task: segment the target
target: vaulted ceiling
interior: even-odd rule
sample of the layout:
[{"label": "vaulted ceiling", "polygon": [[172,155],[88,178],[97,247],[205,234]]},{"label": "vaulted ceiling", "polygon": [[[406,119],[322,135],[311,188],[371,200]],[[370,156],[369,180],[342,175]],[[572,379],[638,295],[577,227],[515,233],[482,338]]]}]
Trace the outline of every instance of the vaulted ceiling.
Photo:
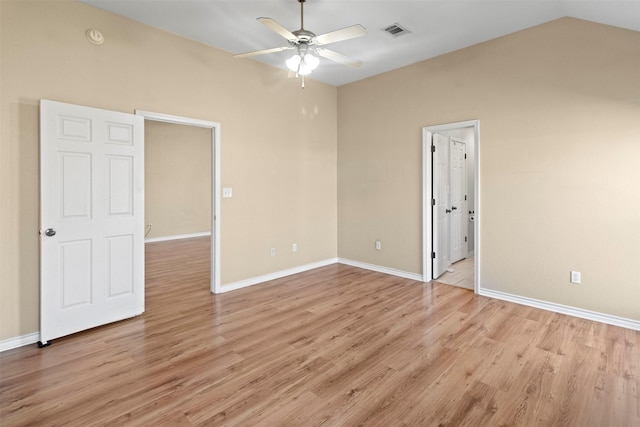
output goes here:
[{"label": "vaulted ceiling", "polygon": [[[306,0],[304,8],[304,27],[318,35],[355,24],[362,24],[367,30],[366,36],[331,44],[328,48],[363,62],[360,68],[352,68],[321,58],[320,66],[312,74],[312,78],[337,86],[352,82],[563,17],[572,17],[633,30],[640,31],[640,0]],[[300,8],[298,0],[82,0],[83,2],[141,22],[235,54],[287,45],[287,41],[255,19],[269,16],[291,32],[300,28]],[[241,60],[255,60],[286,69],[284,62],[291,54],[291,50]],[[394,23],[406,28],[406,33],[395,37],[383,30]]]}]

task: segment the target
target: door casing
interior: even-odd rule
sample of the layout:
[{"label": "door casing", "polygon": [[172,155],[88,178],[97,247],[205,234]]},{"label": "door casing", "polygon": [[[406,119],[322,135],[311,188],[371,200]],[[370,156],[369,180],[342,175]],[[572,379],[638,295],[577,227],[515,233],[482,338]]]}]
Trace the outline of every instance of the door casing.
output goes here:
[{"label": "door casing", "polygon": [[423,234],[422,238],[423,244],[423,282],[430,282],[433,274],[431,259],[433,230],[432,231],[432,208],[431,204],[432,194],[432,162],[431,143],[433,133],[473,127],[475,140],[474,149],[474,191],[475,195],[474,202],[475,219],[474,230],[474,292],[478,293],[481,276],[480,265],[481,253],[480,230],[481,195],[480,190],[480,120],[471,120],[466,121],[423,127],[422,149],[423,155],[422,179],[423,187],[422,194],[423,218],[422,222]]},{"label": "door casing", "polygon": [[212,205],[211,208],[211,231],[211,279],[210,288],[212,293],[221,293],[221,282],[220,261],[221,257],[220,250],[220,226],[221,222],[220,209],[221,190],[220,183],[220,124],[216,122],[179,116],[165,114],[140,110],[136,110],[134,114],[145,117],[143,119],[189,126],[194,126],[211,129],[212,137],[212,157],[211,161],[212,169],[212,186],[213,194],[211,198]]}]

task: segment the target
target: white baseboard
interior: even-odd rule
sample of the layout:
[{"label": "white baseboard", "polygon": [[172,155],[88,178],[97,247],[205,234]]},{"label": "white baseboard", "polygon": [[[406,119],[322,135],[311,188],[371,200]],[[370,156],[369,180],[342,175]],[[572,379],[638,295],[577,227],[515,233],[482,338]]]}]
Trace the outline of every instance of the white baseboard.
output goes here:
[{"label": "white baseboard", "polygon": [[325,260],[300,266],[289,269],[276,272],[243,280],[222,285],[220,291],[223,293],[273,280],[307,271],[313,269],[326,266],[337,263],[337,259],[335,258]]},{"label": "white baseboard", "polygon": [[208,232],[202,232],[186,234],[167,236],[151,238],[146,238],[144,243],[149,243],[165,241],[183,239],[198,237],[212,236],[210,231]]},{"label": "white baseboard", "polygon": [[413,273],[395,269],[357,261],[342,258],[338,258],[338,263],[378,272],[418,281],[423,282],[423,278],[422,274]]},{"label": "white baseboard", "polygon": [[40,336],[39,332],[35,332],[29,334],[12,338],[7,339],[0,341],[0,352],[3,352],[9,350],[27,345],[36,343],[40,340]]},{"label": "white baseboard", "polygon": [[640,331],[640,321],[620,317],[578,308],[515,295],[498,291],[480,288],[478,294],[484,296],[511,302],[532,307],[594,321],[621,327],[630,329]]}]

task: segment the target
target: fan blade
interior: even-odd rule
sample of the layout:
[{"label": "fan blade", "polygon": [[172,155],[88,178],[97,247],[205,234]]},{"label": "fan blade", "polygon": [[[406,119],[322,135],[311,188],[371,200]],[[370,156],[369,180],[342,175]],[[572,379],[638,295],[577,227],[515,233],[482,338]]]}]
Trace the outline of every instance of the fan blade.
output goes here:
[{"label": "fan blade", "polygon": [[270,18],[261,17],[256,19],[270,29],[280,35],[284,38],[290,41],[296,41],[298,37],[278,23],[274,20]]},{"label": "fan blade", "polygon": [[352,26],[320,35],[315,37],[315,43],[319,45],[323,45],[337,42],[363,36],[366,34],[366,30],[362,25],[357,24]]},{"label": "fan blade", "polygon": [[338,63],[356,68],[361,66],[362,62],[348,57],[344,55],[334,51],[328,49],[322,48],[317,48],[316,50],[317,54],[323,57]]},{"label": "fan blade", "polygon": [[239,54],[233,55],[234,58],[245,58],[255,56],[272,53],[278,52],[291,49],[295,48],[292,46],[286,46],[288,47],[279,47],[268,49],[250,52]]}]

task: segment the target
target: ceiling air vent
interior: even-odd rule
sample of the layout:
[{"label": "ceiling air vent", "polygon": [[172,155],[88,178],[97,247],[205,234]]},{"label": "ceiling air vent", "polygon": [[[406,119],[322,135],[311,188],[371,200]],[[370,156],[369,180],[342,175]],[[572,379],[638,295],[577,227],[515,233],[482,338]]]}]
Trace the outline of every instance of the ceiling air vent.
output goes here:
[{"label": "ceiling air vent", "polygon": [[383,29],[386,32],[395,37],[405,34],[410,32],[408,30],[397,23],[390,25]]}]

